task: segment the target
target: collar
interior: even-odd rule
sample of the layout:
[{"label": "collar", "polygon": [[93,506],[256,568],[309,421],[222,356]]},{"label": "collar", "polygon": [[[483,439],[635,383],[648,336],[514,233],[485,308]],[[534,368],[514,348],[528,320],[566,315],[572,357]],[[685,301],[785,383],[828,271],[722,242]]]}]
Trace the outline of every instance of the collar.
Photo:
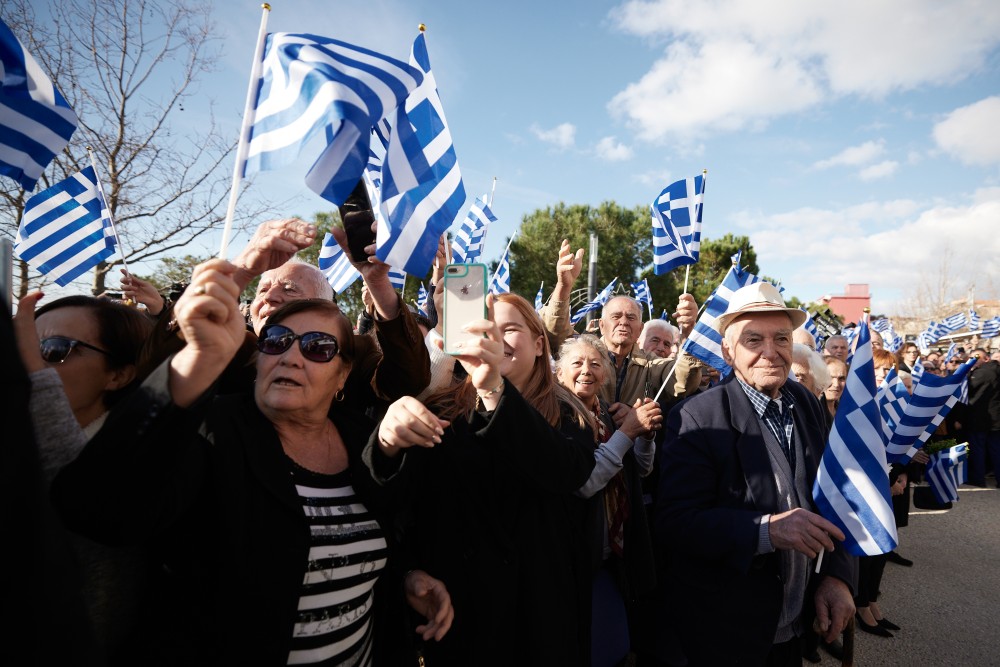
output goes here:
[{"label": "collar", "polygon": [[736,379],[748,397],[758,416],[762,418],[767,407],[770,402],[775,401],[779,402],[779,411],[783,411],[785,405],[789,409],[794,408],[795,404],[795,400],[791,391],[784,384],[779,390],[779,396],[776,400],[757,390],[745,382],[737,376]]}]

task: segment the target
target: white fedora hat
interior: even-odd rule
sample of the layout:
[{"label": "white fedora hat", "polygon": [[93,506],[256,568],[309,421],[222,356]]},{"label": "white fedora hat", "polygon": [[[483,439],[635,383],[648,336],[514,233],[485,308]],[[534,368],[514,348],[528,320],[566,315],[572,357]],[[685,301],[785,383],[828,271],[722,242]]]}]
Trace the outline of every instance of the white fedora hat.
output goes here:
[{"label": "white fedora hat", "polygon": [[716,319],[716,329],[722,334],[733,320],[743,315],[755,313],[784,312],[790,317],[793,329],[802,325],[808,317],[806,312],[798,309],[786,307],[778,289],[769,283],[762,281],[743,287],[734,292],[725,313]]}]

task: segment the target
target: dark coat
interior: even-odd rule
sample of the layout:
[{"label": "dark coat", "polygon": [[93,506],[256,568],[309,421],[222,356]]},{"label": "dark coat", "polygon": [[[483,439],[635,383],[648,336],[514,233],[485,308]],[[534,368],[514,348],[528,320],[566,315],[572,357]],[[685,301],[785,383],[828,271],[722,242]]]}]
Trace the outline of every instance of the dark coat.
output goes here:
[{"label": "dark coat", "polygon": [[365,454],[376,479],[381,480],[410,515],[401,538],[411,567],[422,569],[446,583],[456,614],[452,628],[442,641],[425,643],[427,665],[477,666],[506,665],[583,665],[589,658],[590,590],[589,551],[584,534],[586,502],[572,493],[585,483],[594,467],[593,434],[577,425],[571,413],[564,414],[559,430],[554,428],[507,382],[500,402],[492,414],[455,418],[434,448],[411,447],[392,460],[385,457],[374,433]]},{"label": "dark coat", "polygon": [[[756,555],[761,515],[779,512],[776,487],[759,420],[752,405],[739,383],[732,379],[680,404],[668,415],[655,520],[655,536],[668,555],[666,590],[679,609],[675,619],[685,652],[692,665],[762,664],[771,646],[782,605],[779,553]],[[803,445],[808,485],[811,490],[827,435],[822,405],[795,381],[786,383],[797,403],[793,411],[795,435]],[[824,556],[823,572],[843,579],[853,591],[854,559],[842,548]]]},{"label": "dark coat", "polygon": [[[73,530],[106,544],[154,544],[162,555],[164,575],[147,628],[151,633],[138,642],[149,654],[136,656],[136,664],[282,664],[286,662],[310,544],[309,528],[277,432],[248,395],[207,396],[186,410],[171,402],[168,386],[168,363],[163,364],[134,392],[113,410],[104,426],[75,461],[66,466],[53,481],[53,499],[62,519]],[[370,509],[376,511],[378,487],[372,483],[360,456],[373,422],[335,404],[330,413],[348,450],[353,484]]]}]

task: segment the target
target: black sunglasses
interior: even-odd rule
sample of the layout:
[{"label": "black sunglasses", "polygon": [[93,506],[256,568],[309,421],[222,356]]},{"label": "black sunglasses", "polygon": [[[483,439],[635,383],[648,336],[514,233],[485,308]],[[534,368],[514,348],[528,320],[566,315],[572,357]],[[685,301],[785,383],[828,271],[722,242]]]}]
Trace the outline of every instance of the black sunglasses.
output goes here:
[{"label": "black sunglasses", "polygon": [[289,328],[280,324],[268,324],[263,327],[257,343],[258,350],[262,353],[270,355],[280,355],[287,351],[297,338],[299,342],[299,347],[303,357],[311,361],[322,363],[330,362],[337,354],[339,350],[339,344],[335,335],[315,331],[297,334]]},{"label": "black sunglasses", "polygon": [[49,363],[63,363],[75,347],[81,347],[96,351],[107,356],[111,353],[84,342],[77,340],[59,336],[43,338],[39,341],[40,345],[40,352],[43,360]]}]

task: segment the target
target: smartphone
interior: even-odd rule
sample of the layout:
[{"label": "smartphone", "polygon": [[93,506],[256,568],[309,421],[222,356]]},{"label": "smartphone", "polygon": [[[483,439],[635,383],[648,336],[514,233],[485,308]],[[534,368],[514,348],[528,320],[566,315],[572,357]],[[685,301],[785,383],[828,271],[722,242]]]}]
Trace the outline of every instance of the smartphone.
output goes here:
[{"label": "smartphone", "polygon": [[486,302],[487,284],[487,267],[483,264],[450,264],[445,267],[443,282],[444,295],[443,306],[444,352],[451,355],[462,354],[460,344],[475,336],[461,329],[471,321],[485,318],[487,314]]},{"label": "smartphone", "polygon": [[339,208],[340,215],[348,241],[348,252],[354,262],[366,262],[368,258],[365,247],[375,243],[376,236],[372,226],[375,219],[371,202],[364,179],[362,177],[344,203]]}]

